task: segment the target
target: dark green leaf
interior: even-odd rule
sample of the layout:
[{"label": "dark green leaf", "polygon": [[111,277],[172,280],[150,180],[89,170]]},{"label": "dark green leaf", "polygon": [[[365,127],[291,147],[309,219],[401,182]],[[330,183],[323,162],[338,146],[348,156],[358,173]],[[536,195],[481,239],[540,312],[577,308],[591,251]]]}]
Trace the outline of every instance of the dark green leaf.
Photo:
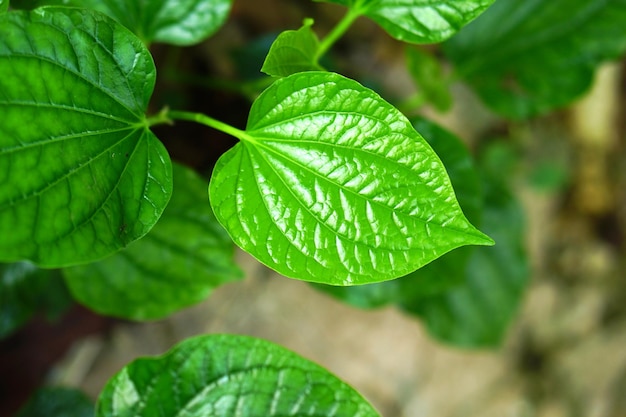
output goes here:
[{"label": "dark green leaf", "polygon": [[155,416],[218,417],[276,417],[291,416],[378,417],[377,413],[357,392],[322,368],[286,349],[263,340],[231,335],[212,335],[192,338],[182,342],[162,357],[139,359],[127,366],[109,381],[100,396],[97,405],[97,417],[151,417]]},{"label": "dark green leaf", "polygon": [[15,417],[92,417],[96,414],[94,405],[86,395],[79,391],[73,389],[57,387],[48,387],[37,390],[33,395],[29,401],[18,413]]},{"label": "dark green leaf", "polygon": [[28,12],[17,11],[0,15],[0,261],[29,259],[42,266],[59,267],[97,260],[107,256],[147,233],[159,218],[170,197],[172,184],[170,159],[164,147],[149,130],[144,114],[154,86],[155,70],[151,56],[143,44],[127,30],[106,16],[85,10],[50,7]]},{"label": "dark green leaf", "polygon": [[160,220],[148,235],[130,245],[124,250],[100,262],[65,269],[64,272],[68,286],[76,299],[98,313],[138,320],[155,319],[164,317],[175,311],[205,299],[215,287],[238,278],[242,275],[232,261],[233,253],[233,244],[225,231],[217,222],[206,199],[206,182],[191,170],[174,164],[174,192],[171,200]]},{"label": "dark green leaf", "polygon": [[393,37],[399,40],[412,43],[433,43],[440,42],[450,37],[466,24],[475,18],[494,2],[494,0],[316,0],[344,5],[363,15],[373,19]]},{"label": "dark green leaf", "polygon": [[6,337],[27,321],[37,312],[42,312],[51,318],[58,316],[71,305],[72,299],[66,288],[62,278],[57,270],[41,270],[29,262],[20,262],[16,263],[0,265],[0,338]]},{"label": "dark green leaf", "polygon": [[421,316],[426,324],[430,333],[441,340],[458,346],[473,347],[489,347],[496,346],[501,342],[518,307],[528,280],[529,269],[523,247],[524,225],[522,209],[509,193],[495,181],[489,179],[482,226],[496,239],[496,246],[489,248],[475,248],[467,266],[466,274],[467,278],[466,283],[443,294],[417,300],[411,303],[404,303],[403,307],[411,313]]},{"label": "dark green leaf", "polygon": [[73,5],[89,8],[100,11],[114,18],[135,33],[145,42],[161,42],[179,45],[191,45],[199,42],[207,38],[214,33],[225,23],[231,8],[232,0],[155,0],[145,1],[113,0],[71,0]]},{"label": "dark green leaf", "polygon": [[[473,247],[463,247],[455,250],[437,259],[418,270],[404,277],[391,281],[352,287],[335,287],[324,285],[316,285],[316,287],[348,303],[361,308],[373,308],[401,302],[412,302],[421,297],[429,296],[449,289],[464,282],[466,268],[469,257],[474,249]],[[465,144],[453,134],[423,118],[415,118],[413,122],[414,127],[420,132],[440,157],[446,168],[462,209],[471,222],[481,223],[483,202],[479,176]]]},{"label": "dark green leaf", "polygon": [[594,69],[600,62],[621,56],[626,50],[626,0],[525,0],[499,0],[491,9],[462,31],[447,44],[446,52],[457,67],[459,75],[473,86],[485,102],[496,111],[510,117],[521,118],[543,113],[569,103],[586,90],[591,82]]},{"label": "dark green leaf", "polygon": [[246,131],[241,133],[242,142],[222,156],[216,165],[210,185],[210,195],[216,216],[229,232],[235,242],[262,262],[288,277],[336,285],[349,285],[384,281],[407,274],[455,248],[465,245],[489,245],[493,242],[469,223],[459,207],[445,169],[437,156],[401,113],[374,92],[347,78],[329,72],[306,72],[277,80],[253,103]]},{"label": "dark green leaf", "polygon": [[430,103],[438,110],[443,112],[449,110],[452,104],[452,97],[448,89],[449,82],[446,78],[440,63],[435,57],[421,50],[411,47],[406,47],[406,53],[407,67],[411,76],[418,87],[420,93],[426,101]]},{"label": "dark green leaf", "polygon": [[296,31],[290,30],[282,32],[273,43],[263,65],[261,71],[271,76],[280,77],[284,77],[299,72],[318,70],[322,69],[317,62],[317,54],[319,43],[316,35],[311,28],[313,24],[313,19],[306,19],[300,29]]}]

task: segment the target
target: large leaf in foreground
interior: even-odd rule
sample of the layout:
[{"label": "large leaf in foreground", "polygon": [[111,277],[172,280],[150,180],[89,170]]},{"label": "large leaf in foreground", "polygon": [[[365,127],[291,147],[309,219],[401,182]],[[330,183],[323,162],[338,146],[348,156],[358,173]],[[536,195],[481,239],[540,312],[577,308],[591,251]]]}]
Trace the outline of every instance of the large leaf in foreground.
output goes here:
[{"label": "large leaf in foreground", "polygon": [[328,72],[308,72],[295,74],[275,82],[253,103],[246,132],[240,132],[242,141],[218,160],[210,185],[210,199],[217,217],[237,244],[262,262],[288,277],[336,285],[348,285],[389,280],[411,272],[453,249],[463,245],[490,245],[492,241],[472,226],[462,213],[443,165],[437,156],[404,116],[374,92],[347,78]]},{"label": "large leaf in foreground", "polygon": [[68,285],[77,301],[102,314],[138,320],[162,318],[175,311],[205,299],[215,287],[238,278],[241,274],[232,261],[233,253],[233,244],[223,228],[219,225],[206,201],[206,182],[190,169],[174,164],[174,192],[171,200],[158,223],[145,237],[133,243],[127,248],[99,262],[68,268],[63,271]]},{"label": "large leaf in foreground", "polygon": [[63,8],[44,8],[29,12],[11,12],[0,16],[0,261],[29,259],[42,266],[55,267],[97,260],[114,252],[147,233],[160,216],[170,197],[172,185],[170,160],[164,147],[148,129],[144,114],[155,82],[155,68],[150,54],[141,42],[126,29],[108,17],[92,11]]},{"label": "large leaf in foreground", "polygon": [[139,359],[124,368],[107,383],[98,400],[96,417],[150,417],[154,416],[219,417],[271,417],[294,416],[378,417],[374,409],[353,389],[322,368],[286,349],[266,341],[242,336],[227,335],[198,336],[183,342],[161,357]]},{"label": "large leaf in foreground", "polygon": [[485,103],[498,112],[507,116],[520,118],[546,112],[557,107],[568,104],[588,88],[592,80],[594,68],[602,61],[617,58],[626,52],[626,0],[524,0],[500,0],[475,22],[465,28],[446,45],[446,52],[455,64],[459,75],[474,87]]},{"label": "large leaf in foreground", "polygon": [[466,24],[475,18],[494,2],[494,0],[316,0],[344,5],[351,8],[351,13],[368,16],[382,27],[393,37],[402,41],[413,43],[433,43],[440,42],[450,37]]},{"label": "large leaf in foreground", "polygon": [[[416,303],[419,298],[443,292],[465,281],[468,259],[475,247],[463,247],[455,250],[437,259],[416,271],[395,280],[351,287],[340,287],[325,285],[315,285],[315,287],[336,297],[352,305],[362,308],[374,308],[390,304],[396,304],[404,302]],[[481,221],[483,201],[479,175],[466,145],[452,133],[423,118],[414,118],[413,125],[423,136],[441,158],[446,168],[460,205],[469,220],[477,224]]]},{"label": "large leaf in foreground", "polygon": [[134,32],[145,42],[161,42],[179,45],[191,45],[199,42],[207,38],[214,33],[225,23],[231,8],[232,0],[155,0],[145,1],[113,0],[71,0],[72,5],[98,10],[112,17]]}]

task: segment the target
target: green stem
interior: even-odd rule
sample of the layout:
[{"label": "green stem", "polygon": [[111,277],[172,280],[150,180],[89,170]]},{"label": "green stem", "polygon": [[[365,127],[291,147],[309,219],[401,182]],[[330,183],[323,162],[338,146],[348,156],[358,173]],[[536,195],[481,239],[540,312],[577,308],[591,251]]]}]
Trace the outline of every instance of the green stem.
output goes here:
[{"label": "green stem", "polygon": [[333,29],[327,34],[325,38],[321,40],[316,55],[316,61],[318,61],[344,34],[358,17],[362,16],[362,12],[359,7],[351,7],[348,11]]},{"label": "green stem", "polygon": [[215,129],[230,135],[242,141],[250,140],[249,135],[244,131],[201,113],[171,110],[170,111],[167,107],[160,112],[158,114],[147,119],[147,122],[149,126],[157,124],[171,124],[173,120],[182,120],[195,122]]}]

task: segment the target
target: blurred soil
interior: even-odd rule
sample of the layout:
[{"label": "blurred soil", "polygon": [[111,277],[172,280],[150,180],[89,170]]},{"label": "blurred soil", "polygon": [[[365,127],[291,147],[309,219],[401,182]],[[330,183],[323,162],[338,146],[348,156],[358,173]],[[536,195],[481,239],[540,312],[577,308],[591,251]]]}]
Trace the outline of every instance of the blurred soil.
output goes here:
[{"label": "blurred soil", "polygon": [[[71,341],[33,371],[50,383],[79,387],[95,398],[107,379],[128,362],[141,355],[160,354],[185,337],[205,333],[240,333],[273,340],[324,366],[357,388],[386,417],[491,417],[626,417],[626,75],[623,65],[611,64],[601,68],[592,92],[573,107],[526,124],[508,125],[490,115],[464,87],[455,87],[456,105],[446,116],[426,111],[477,149],[486,139],[507,136],[521,153],[513,185],[526,210],[528,222],[527,244],[532,264],[532,282],[504,345],[495,351],[470,351],[444,346],[428,336],[419,322],[391,308],[365,312],[343,305],[302,283],[277,276],[241,252],[237,256],[248,278],[217,289],[207,301],[158,322],[139,324],[94,318],[81,308],[71,313],[87,319],[89,331],[78,330],[68,325],[41,330],[41,322],[30,325],[2,346],[3,362],[25,363],[42,359],[60,339]],[[236,76],[228,51],[261,34],[297,28],[305,15],[317,16],[315,29],[324,33],[341,14],[341,8],[307,1],[237,0],[229,23],[208,43],[181,51],[157,46],[154,53],[160,66],[174,60],[186,71],[231,79]],[[414,89],[403,69],[402,48],[371,23],[361,19],[337,47],[336,63],[342,72],[381,86],[390,97]],[[198,110],[243,128],[249,102],[234,94],[184,83],[165,71],[154,101],[155,112],[164,103]],[[158,132],[175,159],[183,161],[208,174],[217,157],[234,142],[213,131],[182,123],[174,128],[164,127]],[[546,167],[557,167],[564,180],[553,182],[532,179]],[[14,341],[36,331],[45,342],[28,348]]]}]

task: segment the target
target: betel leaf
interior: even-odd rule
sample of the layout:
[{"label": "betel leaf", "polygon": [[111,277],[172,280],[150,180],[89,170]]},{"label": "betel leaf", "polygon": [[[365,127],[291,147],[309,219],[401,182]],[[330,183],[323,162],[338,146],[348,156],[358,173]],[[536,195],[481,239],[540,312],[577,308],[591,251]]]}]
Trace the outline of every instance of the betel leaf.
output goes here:
[{"label": "betel leaf", "polygon": [[135,33],[146,43],[155,42],[160,42],[183,46],[198,43],[213,34],[225,23],[231,8],[232,0],[153,0],[149,1],[109,0],[71,0],[72,5],[98,10],[112,17]]},{"label": "betel leaf", "polygon": [[450,37],[462,27],[479,15],[496,0],[317,0],[343,5],[349,7],[352,13],[366,16],[375,21],[393,37],[399,40],[412,43],[433,43],[440,42]]},{"label": "betel leaf", "polygon": [[516,0],[500,0],[483,15],[465,28],[446,45],[445,51],[456,66],[459,76],[470,84],[478,93],[487,105],[505,116],[522,118],[546,112],[569,103],[586,90],[591,83],[594,69],[600,62],[621,56],[626,50],[626,0],[600,0],[596,1],[580,0],[529,0],[521,2]]},{"label": "betel leaf", "polygon": [[46,387],[38,390],[33,394],[29,400],[14,417],[93,417],[95,414],[95,407],[91,400],[82,392],[74,389],[59,387]]},{"label": "betel leaf", "polygon": [[72,305],[72,299],[58,270],[43,270],[38,268],[30,262],[18,262],[10,264],[0,264],[0,338],[6,337],[28,321],[34,314],[40,312],[53,319],[61,314]]},{"label": "betel leaf", "polygon": [[170,197],[172,185],[170,159],[164,147],[150,131],[144,115],[155,81],[155,68],[148,50],[132,33],[111,19],[97,12],[76,9],[51,7],[36,9],[32,12],[16,11],[0,15],[0,261],[32,260],[40,266],[59,267],[97,260],[107,256],[147,233],[159,218]]},{"label": "betel leaf", "polygon": [[481,347],[493,347],[500,344],[518,308],[528,280],[529,268],[524,248],[524,221],[521,207],[503,186],[496,181],[486,178],[486,196],[482,227],[492,235],[498,243],[492,248],[475,248],[467,265],[465,283],[444,293],[427,298],[422,298],[402,305],[405,310],[422,318],[431,334],[442,341],[456,345],[474,348]]},{"label": "betel leaf", "polygon": [[[464,282],[467,263],[474,247],[462,247],[444,255],[416,271],[398,279],[390,281],[350,287],[339,287],[324,285],[315,285],[315,287],[336,297],[352,305],[362,308],[374,308],[390,304],[414,301],[421,297],[431,296],[449,289]],[[441,158],[448,173],[460,205],[469,220],[477,224],[482,220],[483,198],[478,171],[466,146],[459,138],[429,120],[419,117],[413,119],[413,125],[423,136]]]},{"label": "betel leaf", "polygon": [[240,143],[219,158],[210,183],[210,198],[216,216],[239,246],[273,269],[288,277],[335,285],[351,285],[389,280],[409,273],[453,249],[463,245],[488,245],[494,242],[469,224],[459,207],[443,164],[425,141],[402,114],[374,92],[345,77],[330,72],[309,72],[296,74],[278,80],[262,93],[253,104],[245,132],[240,132]]},{"label": "betel leaf", "polygon": [[203,416],[222,417],[271,417],[294,416],[376,417],[377,413],[356,391],[321,367],[284,348],[263,340],[233,335],[200,336],[185,340],[162,357],[138,359],[124,368],[109,381],[101,393],[96,406],[96,417],[131,417],[174,416],[199,417]]},{"label": "betel leaf", "polygon": [[285,31],[280,34],[273,43],[263,64],[261,71],[271,76],[282,77],[290,75],[299,72],[317,70],[322,69],[317,62],[317,54],[319,43],[317,36],[312,30],[313,19],[306,19],[301,28],[296,31],[292,30]]},{"label": "betel leaf", "polygon": [[238,278],[242,275],[233,262],[233,244],[224,229],[219,225],[206,201],[206,182],[189,169],[174,163],[174,191],[170,202],[158,223],[147,235],[116,254],[99,262],[68,268],[64,272],[69,289],[78,301],[101,314],[137,320],[158,319],[166,316],[175,311],[205,299],[215,287]]}]

